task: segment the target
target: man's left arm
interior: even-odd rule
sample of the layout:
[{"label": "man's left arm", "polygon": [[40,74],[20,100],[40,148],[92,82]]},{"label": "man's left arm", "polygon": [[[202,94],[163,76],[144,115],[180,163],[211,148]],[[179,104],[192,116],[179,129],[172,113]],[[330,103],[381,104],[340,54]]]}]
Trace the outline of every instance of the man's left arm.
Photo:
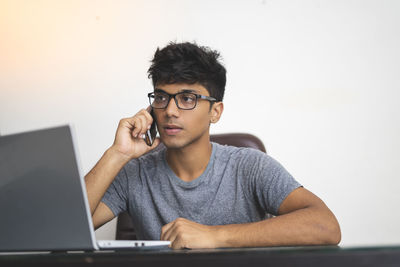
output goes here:
[{"label": "man's left arm", "polygon": [[279,207],[279,215],[273,218],[253,223],[210,226],[199,224],[183,218],[179,218],[163,227],[161,235],[161,240],[167,240],[171,241],[171,247],[176,249],[181,248],[204,248],[227,247],[248,247],[281,246],[316,245],[335,245],[339,243],[341,239],[341,233],[339,224],[333,213],[329,209],[322,200],[303,187],[299,187],[289,194]]}]

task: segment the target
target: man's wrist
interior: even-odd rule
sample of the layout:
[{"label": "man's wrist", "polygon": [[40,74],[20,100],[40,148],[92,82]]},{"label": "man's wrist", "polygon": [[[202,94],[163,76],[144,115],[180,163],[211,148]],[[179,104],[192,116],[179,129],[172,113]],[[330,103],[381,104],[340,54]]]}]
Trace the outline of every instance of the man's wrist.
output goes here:
[{"label": "man's wrist", "polygon": [[114,161],[117,163],[123,164],[124,165],[129,162],[132,158],[118,150],[115,146],[111,146],[110,148],[106,150],[105,155],[109,157]]},{"label": "man's wrist", "polygon": [[215,240],[216,247],[236,247],[251,246],[248,239],[244,233],[248,231],[248,228],[254,224],[252,223],[246,223],[242,224],[237,224],[219,225],[215,226],[215,231],[214,236],[215,234],[214,242]]},{"label": "man's wrist", "polygon": [[214,232],[214,239],[215,247],[218,248],[225,247],[229,247],[228,240],[229,232],[228,227],[229,229],[229,225],[218,225],[214,226],[210,226],[213,228]]}]

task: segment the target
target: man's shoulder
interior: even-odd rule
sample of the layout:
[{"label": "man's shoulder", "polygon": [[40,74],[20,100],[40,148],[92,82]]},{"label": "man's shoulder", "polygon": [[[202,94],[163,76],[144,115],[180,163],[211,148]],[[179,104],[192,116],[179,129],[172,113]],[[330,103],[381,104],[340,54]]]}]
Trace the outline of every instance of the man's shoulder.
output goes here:
[{"label": "man's shoulder", "polygon": [[226,155],[235,156],[253,155],[256,156],[266,156],[267,154],[257,149],[248,147],[239,147],[228,145],[223,145],[216,143],[212,143],[216,148],[217,153]]},{"label": "man's shoulder", "polygon": [[223,160],[221,161],[229,160],[231,163],[238,164],[242,163],[245,164],[249,162],[258,162],[261,160],[268,160],[271,158],[267,154],[257,149],[248,147],[238,147],[227,145],[222,145],[217,143],[213,143],[213,146],[215,146],[216,152],[216,160],[218,161]]}]

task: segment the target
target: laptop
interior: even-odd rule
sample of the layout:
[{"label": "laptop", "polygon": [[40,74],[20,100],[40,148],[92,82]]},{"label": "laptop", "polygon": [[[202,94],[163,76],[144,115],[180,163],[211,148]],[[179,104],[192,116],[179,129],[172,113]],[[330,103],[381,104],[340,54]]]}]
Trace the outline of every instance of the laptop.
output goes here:
[{"label": "laptop", "polygon": [[81,174],[70,126],[61,126],[52,128],[10,135],[0,136],[0,252],[21,251],[82,251],[148,248],[167,248],[170,243],[169,241],[121,240],[110,240],[96,241],[83,177]]}]

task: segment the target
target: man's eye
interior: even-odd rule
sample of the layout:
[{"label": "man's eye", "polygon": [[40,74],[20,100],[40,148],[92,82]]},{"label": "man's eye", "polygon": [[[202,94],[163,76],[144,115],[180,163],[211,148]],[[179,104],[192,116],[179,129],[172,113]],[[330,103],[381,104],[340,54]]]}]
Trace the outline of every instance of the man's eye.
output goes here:
[{"label": "man's eye", "polygon": [[160,101],[165,101],[166,97],[162,95],[155,95],[154,97],[155,101],[162,102]]},{"label": "man's eye", "polygon": [[195,101],[195,97],[191,95],[183,95],[181,99],[185,102],[191,102]]}]

